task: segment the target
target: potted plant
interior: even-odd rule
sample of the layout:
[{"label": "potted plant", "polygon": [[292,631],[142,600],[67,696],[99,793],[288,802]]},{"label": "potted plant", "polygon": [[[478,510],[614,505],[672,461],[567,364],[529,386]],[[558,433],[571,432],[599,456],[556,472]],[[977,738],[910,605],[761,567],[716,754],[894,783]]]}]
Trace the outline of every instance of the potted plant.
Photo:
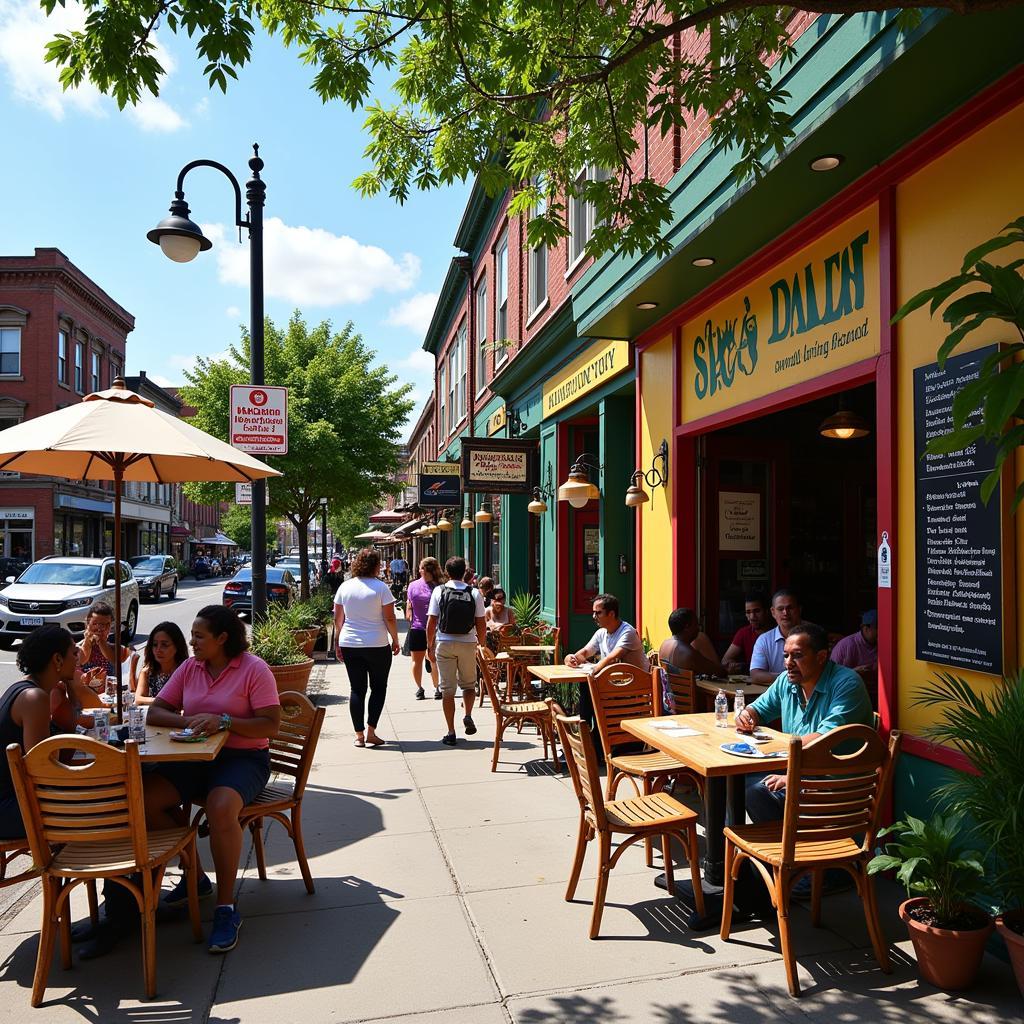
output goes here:
[{"label": "potted plant", "polygon": [[295,602],[286,608],[280,607],[275,609],[274,614],[281,621],[285,623],[306,656],[310,656],[321,630],[321,625],[319,615],[311,600]]},{"label": "potted plant", "polygon": [[270,668],[275,678],[279,693],[291,691],[305,692],[313,665],[313,659],[304,654],[298,645],[287,623],[277,616],[269,616],[253,625],[250,643],[250,652],[261,658]]},{"label": "potted plant", "polygon": [[1024,993],[1024,807],[1012,795],[1024,792],[1024,669],[1015,676],[1000,680],[985,694],[979,693],[961,678],[944,673],[919,692],[916,704],[941,708],[940,722],[926,730],[930,738],[955,745],[969,759],[972,771],[959,773],[939,790],[937,794],[971,823],[972,833],[982,847],[992,895],[1001,912],[995,923],[1007,946],[1019,986]]},{"label": "potted plant", "polygon": [[963,818],[956,814],[944,815],[937,813],[927,822],[909,815],[878,833],[891,838],[882,854],[876,855],[868,864],[869,874],[893,870],[911,895],[899,908],[900,917],[906,925],[915,950],[921,976],[943,990],[968,988],[976,976],[988,937],[994,927],[990,915],[970,902],[984,887],[984,871],[979,853],[963,848]]}]

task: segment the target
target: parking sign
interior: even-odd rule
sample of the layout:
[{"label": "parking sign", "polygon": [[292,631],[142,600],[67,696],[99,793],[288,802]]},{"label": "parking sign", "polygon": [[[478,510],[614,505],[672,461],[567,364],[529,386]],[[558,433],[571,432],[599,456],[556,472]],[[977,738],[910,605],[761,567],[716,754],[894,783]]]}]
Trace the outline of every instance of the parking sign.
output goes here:
[{"label": "parking sign", "polygon": [[287,421],[287,388],[246,385],[232,385],[230,391],[231,409],[230,432],[230,444],[240,450],[253,454],[288,454]]}]

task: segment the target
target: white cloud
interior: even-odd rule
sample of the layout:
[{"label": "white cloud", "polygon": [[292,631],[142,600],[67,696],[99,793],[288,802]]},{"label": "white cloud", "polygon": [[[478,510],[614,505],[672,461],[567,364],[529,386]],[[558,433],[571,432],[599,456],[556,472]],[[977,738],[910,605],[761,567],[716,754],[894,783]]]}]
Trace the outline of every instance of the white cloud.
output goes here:
[{"label": "white cloud", "polygon": [[[92,84],[85,82],[77,88],[65,91],[60,84],[58,66],[45,61],[45,47],[56,35],[82,29],[85,19],[84,10],[72,0],[65,7],[58,4],[48,18],[38,5],[12,0],[0,0],[0,65],[10,83],[13,94],[21,101],[43,110],[56,120],[63,120],[67,113],[83,113],[89,116],[103,118],[114,108],[113,101],[102,96]],[[186,122],[164,101],[148,96],[135,108],[126,108],[126,113],[139,127],[148,132],[171,132],[184,127]],[[167,51],[157,44],[157,55],[169,75],[175,64]]]},{"label": "white cloud", "polygon": [[201,358],[214,361],[230,358],[230,351],[226,349],[221,351],[205,354],[171,355],[165,361],[165,365],[173,369],[181,371],[190,371],[194,370],[197,360]]},{"label": "white cloud", "polygon": [[241,311],[239,307],[233,305],[226,308],[225,314],[228,318],[237,319],[241,316]]},{"label": "white cloud", "polygon": [[[323,229],[287,225],[277,217],[265,221],[264,247],[265,287],[268,295],[303,307],[328,306],[363,303],[379,291],[398,292],[412,288],[420,273],[420,260],[409,251],[396,258],[377,246],[363,244],[349,236],[333,234]],[[220,281],[249,288],[248,239],[239,246],[222,224],[202,224],[202,230],[215,243]]]},{"label": "white cloud", "polygon": [[421,348],[416,348],[408,355],[394,364],[396,370],[404,370],[419,376],[428,376],[432,381],[434,373],[435,360],[433,355]]},{"label": "white cloud", "polygon": [[165,388],[178,386],[171,379],[156,373],[148,374],[149,379],[159,386]]},{"label": "white cloud", "polygon": [[437,293],[419,293],[400,303],[390,309],[384,322],[388,325],[406,327],[419,336],[425,335],[433,315],[438,298]]}]

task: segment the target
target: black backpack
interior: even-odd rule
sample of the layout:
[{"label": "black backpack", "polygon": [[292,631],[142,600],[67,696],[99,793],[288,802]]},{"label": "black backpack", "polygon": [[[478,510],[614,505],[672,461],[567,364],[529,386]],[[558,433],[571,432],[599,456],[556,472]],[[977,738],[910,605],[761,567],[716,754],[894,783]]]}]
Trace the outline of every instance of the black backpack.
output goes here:
[{"label": "black backpack", "polygon": [[439,625],[440,631],[450,635],[462,635],[472,633],[475,628],[476,593],[470,586],[459,590],[445,585],[439,598]]}]

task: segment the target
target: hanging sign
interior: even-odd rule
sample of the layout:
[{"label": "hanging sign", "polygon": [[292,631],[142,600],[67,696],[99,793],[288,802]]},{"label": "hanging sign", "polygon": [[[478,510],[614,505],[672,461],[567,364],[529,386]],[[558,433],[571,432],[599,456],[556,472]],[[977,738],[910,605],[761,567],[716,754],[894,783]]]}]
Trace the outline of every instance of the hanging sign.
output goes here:
[{"label": "hanging sign", "polygon": [[[239,505],[252,505],[252,484],[248,482],[236,482],[236,492],[235,503]],[[265,504],[269,505],[269,485],[265,485]]]},{"label": "hanging sign", "polygon": [[529,493],[533,486],[532,469],[537,443],[533,441],[510,440],[502,439],[463,438],[461,442],[463,488],[468,492],[501,493]]},{"label": "hanging sign", "polygon": [[288,454],[287,420],[287,387],[266,387],[250,385],[232,385],[230,389],[231,414],[229,442],[233,447],[251,454]]},{"label": "hanging sign", "polygon": [[888,533],[883,530],[881,542],[878,549],[877,587],[890,590],[892,586],[892,557],[891,548],[888,542]]},{"label": "hanging sign", "polygon": [[419,473],[418,504],[426,508],[443,508],[461,505],[462,497],[460,467],[458,463],[440,462],[423,462]]},{"label": "hanging sign", "polygon": [[761,551],[761,513],[760,492],[727,491],[719,491],[719,550],[757,552]]}]

